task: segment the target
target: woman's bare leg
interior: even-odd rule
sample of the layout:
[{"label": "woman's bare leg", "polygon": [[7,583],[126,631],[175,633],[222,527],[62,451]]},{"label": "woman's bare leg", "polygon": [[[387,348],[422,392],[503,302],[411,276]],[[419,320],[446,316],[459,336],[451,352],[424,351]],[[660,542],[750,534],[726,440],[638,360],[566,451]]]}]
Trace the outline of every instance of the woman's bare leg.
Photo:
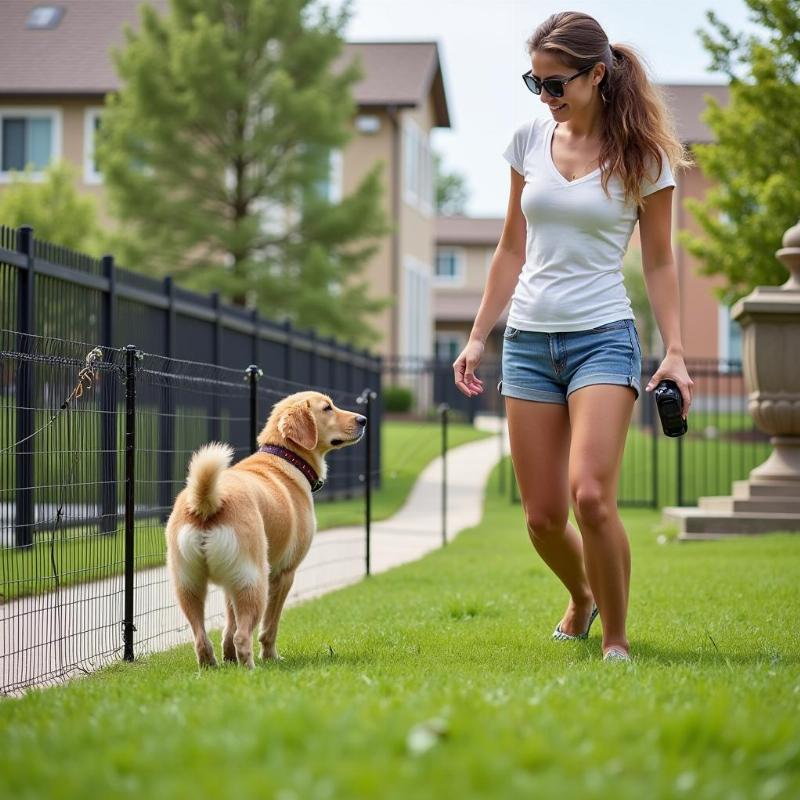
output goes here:
[{"label": "woman's bare leg", "polygon": [[506,398],[506,404],[512,459],[519,487],[529,535],[536,551],[569,591],[570,601],[560,625],[565,634],[576,635],[585,631],[591,613],[593,596],[585,570],[581,538],[568,521],[569,502],[568,471],[570,444],[570,421],[567,406],[556,404]]},{"label": "woman's bare leg", "polygon": [[635,396],[630,387],[610,385],[592,385],[573,392],[568,399],[572,437],[569,458],[569,485],[573,506],[582,536],[584,560],[589,581],[600,612],[603,628],[603,652],[614,646],[629,650],[626,629],[631,567],[629,543],[617,509],[617,490],[626,436],[632,413]]}]

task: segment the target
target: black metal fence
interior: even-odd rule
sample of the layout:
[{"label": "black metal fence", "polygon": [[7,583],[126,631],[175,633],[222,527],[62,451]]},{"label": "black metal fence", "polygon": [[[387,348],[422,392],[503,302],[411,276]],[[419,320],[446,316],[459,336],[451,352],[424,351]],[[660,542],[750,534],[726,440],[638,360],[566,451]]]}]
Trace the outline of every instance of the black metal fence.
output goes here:
[{"label": "black metal fence", "polygon": [[447,404],[454,419],[460,419],[473,423],[477,415],[485,414],[499,416],[502,412],[501,396],[496,389],[500,376],[500,365],[495,362],[487,362],[480,365],[480,374],[487,389],[482,394],[469,399],[459,391],[454,382],[452,362],[428,358],[397,357],[383,359],[383,384],[387,387],[399,387],[408,391],[411,396],[410,415],[424,418],[436,418],[440,405]]},{"label": "black metal fence", "polygon": [[[380,389],[382,366],[380,358],[331,338],[320,338],[312,331],[295,330],[290,322],[275,323],[252,311],[221,303],[218,292],[205,296],[177,287],[170,277],[160,281],[117,267],[110,256],[97,259],[35,239],[31,227],[12,229],[0,226],[0,328],[38,337],[98,344],[105,352],[132,344],[142,351],[163,356],[165,369],[180,360],[213,365],[230,370],[242,370],[249,364],[259,365],[273,385],[320,387],[357,394],[366,387]],[[167,384],[148,395],[147,402],[158,407],[160,416],[156,448],[160,454],[153,466],[161,494],[152,502],[166,506],[175,470],[176,439],[187,429],[189,416],[177,415],[175,394]],[[228,396],[196,397],[191,418],[207,420],[206,439],[218,439],[225,427],[242,440],[241,408],[222,408]],[[18,397],[17,438],[21,441],[33,433],[36,388],[32,382],[33,368],[24,362],[11,388]],[[33,485],[33,454],[21,454],[17,460],[19,525],[33,529],[32,493],[25,488]],[[334,455],[336,467],[327,497],[349,496],[358,489],[350,453],[343,451]],[[100,445],[107,455],[116,435],[114,417],[109,415],[100,427]],[[103,393],[104,409],[113,409],[118,399],[113,383]],[[111,476],[116,475],[108,454],[103,469]],[[380,426],[380,402],[373,411],[374,425]],[[380,463],[380,436],[375,436],[376,463]],[[24,353],[24,337],[11,348]],[[109,489],[105,508],[111,502]]]},{"label": "black metal fence", "polygon": [[[769,437],[757,428],[748,410],[748,395],[744,382],[741,361],[689,358],[687,368],[694,382],[693,401],[689,416],[689,429],[686,435],[675,439],[663,436],[653,396],[644,392],[636,405],[634,420],[628,434],[618,495],[621,506],[695,506],[701,497],[731,494],[733,481],[747,478],[751,470],[765,460],[770,452]],[[644,359],[641,383],[643,389],[660,364],[657,359]]]},{"label": "black metal fence", "polygon": [[[695,383],[693,405],[690,413],[688,434],[678,439],[669,439],[662,434],[653,398],[643,390],[658,367],[659,360],[648,358],[643,360],[641,380],[642,394],[636,404],[627,439],[618,496],[620,506],[658,508],[668,505],[695,505],[700,497],[730,494],[733,481],[746,478],[751,470],[766,459],[770,451],[769,437],[757,429],[747,409],[748,400],[740,361],[713,359],[687,359],[687,367]],[[428,360],[396,359],[386,361],[384,367],[384,386],[400,386],[410,392],[412,400],[411,414],[418,417],[433,418],[440,403],[447,403],[455,417],[473,422],[478,415],[503,415],[504,409],[497,387],[501,372],[500,364],[493,362],[482,363],[477,371],[486,386],[484,393],[473,398],[464,397],[455,387],[451,363]]]},{"label": "black metal fence", "polygon": [[[366,386],[381,386],[371,363],[354,358],[344,369],[326,368],[333,385],[296,383],[250,365],[237,369],[146,354],[134,347],[115,349],[0,330],[0,640],[0,689],[8,693],[121,657],[131,657],[181,641],[185,625],[177,611],[165,571],[164,522],[185,480],[186,466],[193,450],[213,438],[232,444],[237,460],[253,451],[255,437],[275,402],[293,392],[313,388],[324,391],[341,407],[359,409],[358,400]],[[380,394],[369,393],[370,453],[363,444],[329,454],[329,479],[319,498],[360,496],[380,482]],[[210,608],[211,620],[223,613],[220,601]]]}]

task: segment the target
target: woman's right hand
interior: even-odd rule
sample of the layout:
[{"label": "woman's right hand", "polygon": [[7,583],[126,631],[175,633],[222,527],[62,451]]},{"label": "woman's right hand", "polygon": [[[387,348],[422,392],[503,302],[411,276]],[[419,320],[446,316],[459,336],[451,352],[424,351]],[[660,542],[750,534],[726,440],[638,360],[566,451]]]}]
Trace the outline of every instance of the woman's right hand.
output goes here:
[{"label": "woman's right hand", "polygon": [[455,384],[460,391],[468,397],[472,397],[483,392],[484,387],[483,383],[475,374],[475,370],[478,366],[482,357],[485,345],[480,341],[471,339],[453,364]]}]

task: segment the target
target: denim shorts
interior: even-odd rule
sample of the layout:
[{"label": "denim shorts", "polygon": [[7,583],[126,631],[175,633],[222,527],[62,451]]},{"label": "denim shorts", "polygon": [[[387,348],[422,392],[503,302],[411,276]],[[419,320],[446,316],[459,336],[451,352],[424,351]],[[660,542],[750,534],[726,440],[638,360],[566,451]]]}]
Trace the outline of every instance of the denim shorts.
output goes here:
[{"label": "denim shorts", "polygon": [[566,404],[568,396],[577,389],[596,384],[612,384],[632,387],[638,399],[640,393],[641,351],[638,334],[632,319],[622,319],[588,330],[553,333],[526,331],[511,327],[505,328],[502,357],[502,378],[497,388],[503,396],[533,401]]}]

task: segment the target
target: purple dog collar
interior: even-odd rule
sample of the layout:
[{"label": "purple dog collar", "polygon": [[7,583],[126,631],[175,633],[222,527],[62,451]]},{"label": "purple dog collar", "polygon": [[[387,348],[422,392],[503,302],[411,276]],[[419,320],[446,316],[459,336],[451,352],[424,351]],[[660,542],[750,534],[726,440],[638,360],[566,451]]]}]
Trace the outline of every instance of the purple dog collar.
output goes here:
[{"label": "purple dog collar", "polygon": [[259,447],[258,452],[272,454],[280,457],[300,470],[310,483],[312,493],[319,491],[324,485],[324,481],[320,480],[318,475],[311,465],[298,455],[292,451],[279,445],[267,444]]}]

